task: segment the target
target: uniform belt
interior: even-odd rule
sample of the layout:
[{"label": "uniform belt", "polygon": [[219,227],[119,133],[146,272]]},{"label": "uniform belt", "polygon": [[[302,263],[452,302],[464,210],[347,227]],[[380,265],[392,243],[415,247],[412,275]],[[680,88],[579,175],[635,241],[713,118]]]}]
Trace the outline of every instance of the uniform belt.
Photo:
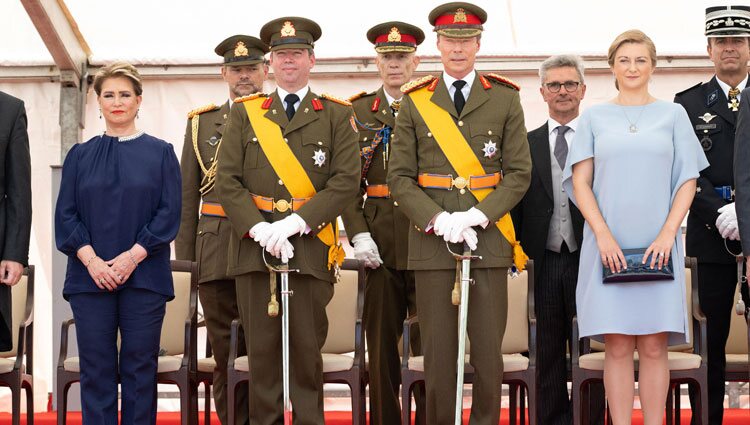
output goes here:
[{"label": "uniform belt", "polygon": [[222,217],[227,217],[226,213],[221,205],[217,203],[207,202],[204,201],[201,206],[200,213],[205,216]]},{"label": "uniform belt", "polygon": [[390,198],[390,192],[387,184],[378,184],[376,185],[369,185],[366,187],[366,191],[368,198]]},{"label": "uniform belt", "polygon": [[735,192],[732,186],[717,186],[719,187],[714,187],[715,190],[718,195],[723,199],[727,201],[733,201],[735,196]]},{"label": "uniform belt", "polygon": [[256,195],[251,193],[251,196],[257,208],[262,211],[267,212],[274,212],[274,211],[282,213],[289,211],[298,211],[305,203],[312,198],[292,198],[290,202],[284,199],[274,200],[273,198]]},{"label": "uniform belt", "polygon": [[418,175],[418,184],[424,188],[428,188],[450,190],[454,187],[460,190],[466,189],[473,190],[487,189],[496,187],[502,179],[501,173],[494,173],[476,176],[470,176],[467,178],[459,176],[455,178],[451,175],[432,174],[426,173]]}]

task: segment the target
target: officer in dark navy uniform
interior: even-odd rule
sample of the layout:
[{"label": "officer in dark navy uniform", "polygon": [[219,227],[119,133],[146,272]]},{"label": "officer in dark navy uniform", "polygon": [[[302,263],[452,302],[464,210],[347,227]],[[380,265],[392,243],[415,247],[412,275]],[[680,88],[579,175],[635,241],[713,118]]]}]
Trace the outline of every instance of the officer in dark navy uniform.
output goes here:
[{"label": "officer in dark navy uniform", "polygon": [[[708,386],[709,424],[717,425],[722,423],[725,388],[725,346],[729,331],[730,320],[734,310],[734,295],[737,283],[737,256],[741,253],[734,202],[733,167],[735,128],[741,92],[747,85],[750,54],[750,7],[746,6],[707,7],[705,33],[708,38],[707,51],[717,73],[709,82],[696,85],[676,95],[675,102],[680,103],[687,111],[710,165],[700,173],[697,183],[696,195],[688,215],[686,249],[687,256],[697,257],[700,305],[707,318]],[[691,388],[691,405],[695,406],[697,400]],[[695,414],[692,423],[697,423]]]}]

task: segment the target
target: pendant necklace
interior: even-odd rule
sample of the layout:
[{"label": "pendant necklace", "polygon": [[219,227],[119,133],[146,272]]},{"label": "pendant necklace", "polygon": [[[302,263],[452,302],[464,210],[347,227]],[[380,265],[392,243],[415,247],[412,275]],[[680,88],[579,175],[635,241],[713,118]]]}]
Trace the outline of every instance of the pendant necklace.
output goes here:
[{"label": "pendant necklace", "polygon": [[640,111],[635,121],[636,122],[631,121],[625,109],[622,105],[620,105],[621,109],[627,120],[629,124],[629,132],[632,133],[637,133],[638,129],[637,124],[646,105],[643,105],[640,109]]}]

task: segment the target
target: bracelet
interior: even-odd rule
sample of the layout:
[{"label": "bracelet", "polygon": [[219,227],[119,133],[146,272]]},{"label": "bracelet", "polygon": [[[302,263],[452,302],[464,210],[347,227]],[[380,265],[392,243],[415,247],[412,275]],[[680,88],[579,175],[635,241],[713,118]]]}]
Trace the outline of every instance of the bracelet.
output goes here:
[{"label": "bracelet", "polygon": [[130,257],[131,262],[133,263],[136,268],[138,266],[138,264],[135,260],[134,256],[130,250],[127,251]]},{"label": "bracelet", "polygon": [[94,259],[99,257],[95,254],[92,256],[91,256],[85,264],[85,267],[88,268],[90,264],[93,260]]}]

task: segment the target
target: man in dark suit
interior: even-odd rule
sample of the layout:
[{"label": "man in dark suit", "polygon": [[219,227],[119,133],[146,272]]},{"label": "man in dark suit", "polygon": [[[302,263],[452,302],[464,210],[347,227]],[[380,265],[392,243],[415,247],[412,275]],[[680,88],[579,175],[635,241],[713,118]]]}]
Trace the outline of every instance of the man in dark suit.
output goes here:
[{"label": "man in dark suit", "polygon": [[745,309],[746,318],[750,320],[750,303],[746,301],[750,299],[750,291],[747,283],[750,279],[750,231],[750,88],[746,88],[741,94],[742,98],[737,123],[737,129],[735,138],[734,165],[735,200],[738,225],[737,233],[742,244],[742,251],[745,256],[745,284],[741,286],[742,295],[745,300]]},{"label": "man in dark suit", "polygon": [[31,181],[29,145],[27,130],[27,120],[23,101],[0,91],[0,168],[0,215],[0,352],[12,349],[11,297],[10,286],[15,285],[21,278],[24,266],[28,265],[28,254],[31,225]]},{"label": "man in dark suit", "polygon": [[[582,58],[571,55],[561,55],[548,58],[540,67],[539,73],[541,80],[540,94],[548,105],[549,119],[545,124],[527,134],[532,161],[532,175],[529,189],[523,199],[512,211],[517,236],[529,257],[534,260],[536,273],[535,301],[537,321],[537,360],[539,400],[545,401],[538,404],[538,420],[540,424],[555,424],[566,425],[572,423],[572,412],[566,384],[567,376],[566,347],[571,343],[571,322],[576,313],[576,285],[584,219],[575,205],[570,204],[562,186],[562,173],[570,144],[574,138],[578,119],[580,103],[586,91]],[[597,401],[592,423],[600,423],[602,419],[603,402],[601,390],[593,392]]]},{"label": "man in dark suit", "polygon": [[[741,94],[748,81],[748,61],[750,57],[750,28],[740,22],[750,21],[750,6],[723,6],[706,8],[705,34],[708,39],[707,52],[714,65],[715,75],[708,83],[700,83],[676,95],[674,100],[685,108],[710,165],[699,173],[696,192],[687,221],[686,254],[698,260],[699,299],[701,307],[707,318],[708,390],[709,424],[716,425],[722,424],[725,389],[725,347],[729,332],[730,319],[734,309],[734,295],[737,282],[736,255],[742,251],[736,235],[737,219],[734,200],[733,163],[735,129]],[[695,406],[697,401],[691,386],[691,405]],[[697,415],[693,415],[693,424],[697,423]]]}]

